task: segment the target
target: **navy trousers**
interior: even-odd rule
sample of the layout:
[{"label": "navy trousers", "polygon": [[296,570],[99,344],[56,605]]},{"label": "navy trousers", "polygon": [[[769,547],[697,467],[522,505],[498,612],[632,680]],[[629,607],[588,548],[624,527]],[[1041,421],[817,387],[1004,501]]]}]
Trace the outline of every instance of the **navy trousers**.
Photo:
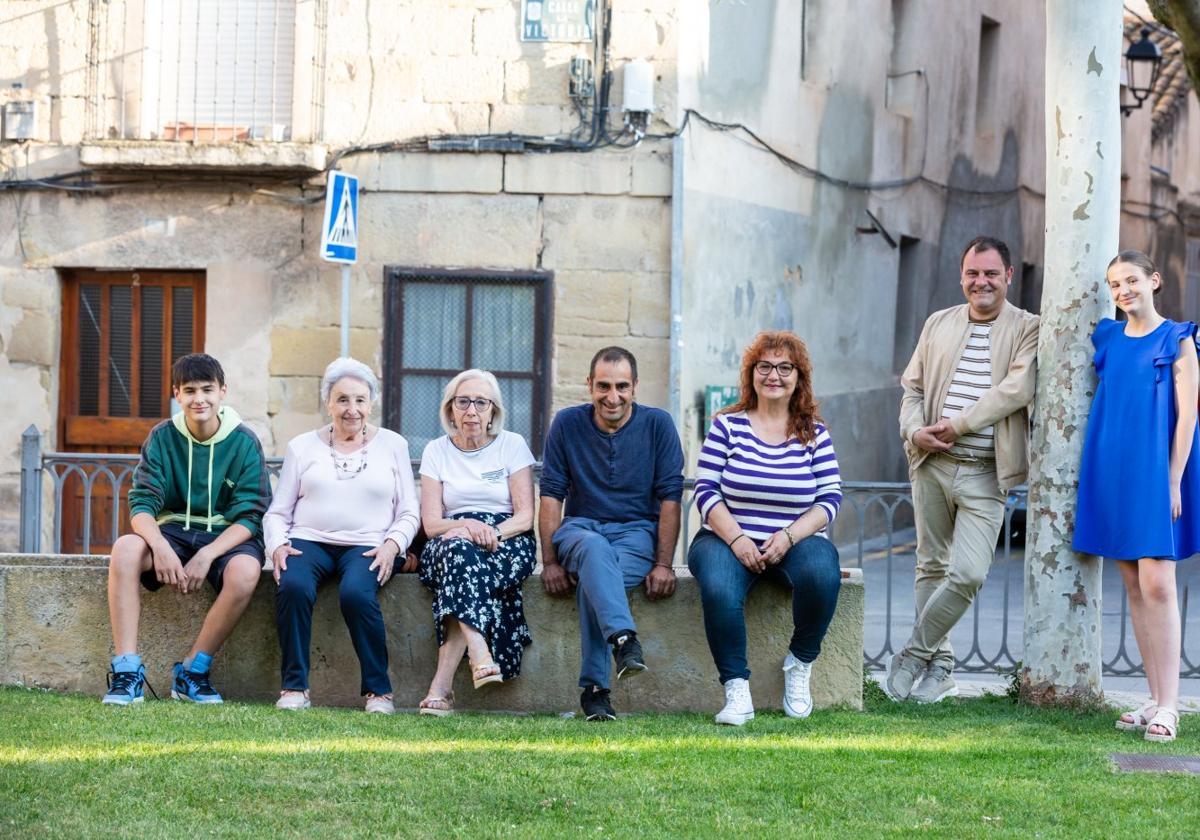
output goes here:
[{"label": "navy trousers", "polygon": [[337,576],[340,606],[361,668],[361,694],[391,694],[385,627],[377,596],[379,588],[376,572],[369,569],[373,559],[362,555],[373,546],[341,546],[293,538],[291,545],[302,553],[289,557],[276,594],[276,618],[282,658],[281,666],[282,686],[284,690],[307,690],[310,661],[310,647],[313,609],[319,585],[331,577]]}]

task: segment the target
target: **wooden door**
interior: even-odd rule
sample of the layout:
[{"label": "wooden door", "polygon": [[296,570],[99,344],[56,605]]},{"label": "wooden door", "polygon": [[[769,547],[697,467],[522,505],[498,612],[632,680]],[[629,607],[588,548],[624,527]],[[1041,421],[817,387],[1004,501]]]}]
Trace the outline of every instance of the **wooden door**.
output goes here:
[{"label": "wooden door", "polygon": [[[175,271],[105,271],[79,270],[64,273],[62,352],[58,425],[59,449],[66,452],[137,453],[149,430],[171,411],[170,370],[175,358],[203,348],[204,302],[204,273]],[[90,505],[90,553],[106,553],[115,539],[113,482],[104,474],[94,477],[89,501],[84,482],[74,473],[63,483],[62,550],[67,553],[84,552],[84,505]],[[121,486],[116,508],[116,534],[128,532],[127,479]]]}]

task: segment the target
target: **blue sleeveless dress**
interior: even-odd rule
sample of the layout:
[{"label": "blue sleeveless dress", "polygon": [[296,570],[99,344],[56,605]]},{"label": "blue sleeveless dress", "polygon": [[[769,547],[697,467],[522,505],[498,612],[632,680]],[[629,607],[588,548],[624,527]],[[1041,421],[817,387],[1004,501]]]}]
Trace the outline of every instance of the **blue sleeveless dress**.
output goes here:
[{"label": "blue sleeveless dress", "polygon": [[1197,324],[1166,320],[1147,336],[1132,338],[1124,334],[1125,322],[1103,319],[1091,337],[1095,348],[1094,364],[1100,380],[1089,415],[1079,479],[1073,548],[1077,551],[1119,560],[1134,560],[1146,557],[1175,560],[1184,559],[1200,550],[1200,434],[1194,435],[1181,486],[1182,514],[1172,523],[1170,511],[1169,460],[1177,412],[1172,368],[1182,339],[1196,339]]}]

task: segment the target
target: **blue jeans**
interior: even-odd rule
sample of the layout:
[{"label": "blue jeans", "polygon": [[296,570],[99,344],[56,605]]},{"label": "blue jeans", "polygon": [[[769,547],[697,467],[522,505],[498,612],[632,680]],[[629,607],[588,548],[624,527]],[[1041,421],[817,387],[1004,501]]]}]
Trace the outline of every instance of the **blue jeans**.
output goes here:
[{"label": "blue jeans", "polygon": [[622,523],[604,523],[582,517],[567,517],[553,535],[553,543],[564,570],[578,578],[576,595],[580,619],[581,652],[580,687],[595,686],[607,689],[610,680],[611,660],[608,639],[620,630],[636,630],[626,591],[640,585],[654,564],[657,523],[645,520]]},{"label": "blue jeans", "polygon": [[276,598],[276,619],[282,658],[281,664],[282,686],[285,690],[308,690],[312,614],[319,585],[330,577],[337,576],[341,610],[361,667],[360,694],[391,694],[385,626],[377,596],[379,585],[376,572],[368,569],[373,559],[362,555],[373,546],[343,546],[292,538],[291,545],[302,554],[287,557],[287,569],[281,573]]},{"label": "blue jeans", "polygon": [[794,631],[789,646],[791,653],[803,663],[815,661],[836,608],[841,580],[839,556],[836,547],[826,538],[814,535],[799,542],[786,553],[778,564],[756,574],[745,568],[725,543],[711,531],[702,530],[693,541],[688,556],[688,567],[700,586],[707,640],[722,684],[733,678],[749,679],[750,673],[747,662],[744,606],[747,595],[760,578],[771,578],[791,588]]}]

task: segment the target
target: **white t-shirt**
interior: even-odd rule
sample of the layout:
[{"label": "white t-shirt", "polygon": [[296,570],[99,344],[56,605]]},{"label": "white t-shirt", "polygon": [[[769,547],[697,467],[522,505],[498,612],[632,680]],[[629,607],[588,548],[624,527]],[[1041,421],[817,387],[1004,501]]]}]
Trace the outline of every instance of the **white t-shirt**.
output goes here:
[{"label": "white t-shirt", "polygon": [[455,446],[447,435],[440,437],[425,445],[419,473],[441,482],[443,504],[447,516],[468,512],[481,512],[511,514],[513,510],[508,477],[536,462],[522,435],[502,430],[492,442],[478,450],[464,451]]}]

